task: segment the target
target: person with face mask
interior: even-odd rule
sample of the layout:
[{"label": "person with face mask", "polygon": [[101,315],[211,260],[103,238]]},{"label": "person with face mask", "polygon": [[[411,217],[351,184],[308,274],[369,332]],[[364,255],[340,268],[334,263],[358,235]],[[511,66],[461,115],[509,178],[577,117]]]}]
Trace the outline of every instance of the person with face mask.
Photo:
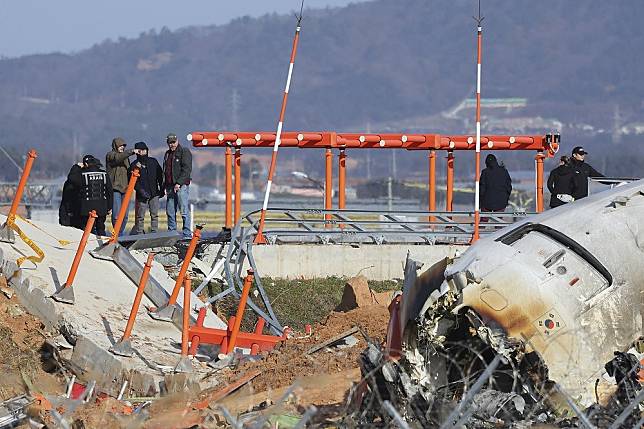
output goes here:
[{"label": "person with face mask", "polygon": [[163,180],[164,180],[162,168],[156,159],[148,155],[148,148],[145,142],[137,142],[134,147],[136,158],[132,163],[129,169],[130,176],[134,168],[138,168],[140,176],[137,180],[135,187],[135,222],[131,232],[133,234],[144,234],[145,216],[148,209],[150,213],[151,225],[150,232],[158,232],[159,199],[164,196],[163,189]]}]

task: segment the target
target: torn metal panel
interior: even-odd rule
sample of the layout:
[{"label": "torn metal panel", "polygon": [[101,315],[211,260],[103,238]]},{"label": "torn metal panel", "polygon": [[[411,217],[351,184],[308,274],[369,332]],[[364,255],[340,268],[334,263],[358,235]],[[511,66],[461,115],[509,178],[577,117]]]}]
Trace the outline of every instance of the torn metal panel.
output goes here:
[{"label": "torn metal panel", "polygon": [[[594,404],[596,380],[604,374],[604,364],[612,360],[614,351],[625,351],[643,334],[644,292],[644,189],[644,181],[638,181],[529,218],[477,242],[463,254],[439,262],[420,274],[420,263],[407,258],[399,329],[403,343],[403,354],[400,361],[383,363],[382,372],[387,387],[378,387],[383,395],[387,391],[389,400],[400,407],[402,414],[421,422],[437,424],[445,417],[443,407],[461,397],[496,356],[502,356],[502,364],[492,377],[488,388],[508,395],[519,394],[535,410],[542,406],[561,418]],[[474,414],[474,418],[493,416]]]}]

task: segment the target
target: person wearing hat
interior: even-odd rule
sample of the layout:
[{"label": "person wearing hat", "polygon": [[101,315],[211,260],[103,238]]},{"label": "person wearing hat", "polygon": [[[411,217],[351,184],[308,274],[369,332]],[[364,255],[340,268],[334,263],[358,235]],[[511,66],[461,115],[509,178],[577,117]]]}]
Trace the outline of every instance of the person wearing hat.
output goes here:
[{"label": "person wearing hat", "polygon": [[83,165],[80,170],[76,170],[70,173],[70,181],[73,187],[79,191],[78,195],[80,210],[80,223],[79,228],[83,230],[89,217],[89,214],[93,209],[97,215],[92,232],[100,236],[106,236],[105,223],[107,215],[112,206],[113,201],[112,184],[108,174],[102,168],[100,161],[92,155],[84,155],[82,162]]},{"label": "person wearing hat", "polygon": [[135,200],[135,222],[131,234],[140,234],[144,233],[145,215],[149,209],[151,222],[151,232],[158,232],[158,224],[159,199],[163,194],[163,184],[164,180],[162,168],[156,159],[148,155],[148,148],[145,142],[137,142],[134,147],[134,151],[138,157],[132,163],[129,169],[129,175],[134,168],[138,168],[140,175],[136,183],[135,188],[136,195]]},{"label": "person wearing hat", "polygon": [[[113,206],[111,207],[112,213],[111,218],[112,226],[114,226],[122,204],[128,183],[128,170],[130,166],[129,157],[134,154],[134,150],[126,150],[126,143],[122,137],[117,137],[112,140],[112,150],[106,154],[106,170],[112,184],[113,198]],[[125,229],[128,217],[128,212],[126,211],[125,217],[118,235],[122,235]]]},{"label": "person wearing hat", "polygon": [[571,167],[574,172],[574,191],[573,195],[574,201],[588,196],[588,177],[606,177],[592,167],[592,166],[585,162],[585,156],[587,153],[582,146],[576,146],[572,152]]},{"label": "person wearing hat", "polygon": [[177,230],[176,213],[178,208],[180,210],[183,222],[183,238],[192,238],[192,231],[190,230],[189,207],[189,186],[191,182],[192,160],[192,156],[189,149],[181,146],[175,133],[171,133],[167,135],[166,141],[168,148],[165,154],[163,163],[164,177],[164,187],[167,198],[166,211],[169,231]]}]

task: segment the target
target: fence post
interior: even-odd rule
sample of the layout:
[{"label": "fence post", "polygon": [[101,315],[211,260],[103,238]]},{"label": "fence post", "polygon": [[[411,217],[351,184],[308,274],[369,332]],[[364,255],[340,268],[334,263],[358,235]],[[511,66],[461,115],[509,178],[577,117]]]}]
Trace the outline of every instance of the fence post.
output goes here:
[{"label": "fence post", "polygon": [[235,318],[235,322],[231,333],[229,339],[227,346],[226,354],[229,354],[234,351],[236,341],[240,328],[245,310],[246,304],[248,297],[254,278],[254,273],[252,269],[247,270],[247,275],[245,279],[238,307]]},{"label": "fence post", "polygon": [[123,336],[121,338],[116,344],[109,349],[109,351],[116,355],[127,357],[133,357],[137,352],[132,348],[130,338],[136,317],[149,276],[149,273],[153,263],[154,253],[149,253],[141,276],[135,297]]},{"label": "fence post", "polygon": [[56,301],[69,304],[75,304],[75,298],[72,286],[89,237],[93,228],[97,215],[93,209],[89,214],[83,234],[79,243],[78,247],[65,283],[64,283],[60,289],[50,297]]},{"label": "fence post", "polygon": [[182,322],[181,354],[180,360],[173,371],[186,373],[194,371],[193,370],[192,364],[188,356],[188,352],[190,313],[191,280],[188,275],[185,279],[183,286],[184,292],[184,308]]},{"label": "fence post", "polygon": [[118,242],[119,233],[129,206],[129,202],[138,178],[140,175],[138,168],[134,168],[131,175],[127,186],[116,222],[114,226],[113,232],[108,244],[114,244]]},{"label": "fence post", "polygon": [[19,205],[34,161],[37,156],[37,152],[32,149],[27,153],[27,157],[24,168],[13,199],[12,204],[5,223],[0,231],[0,241],[13,243],[15,242],[15,238],[13,231],[10,227],[14,224],[17,211]]}]

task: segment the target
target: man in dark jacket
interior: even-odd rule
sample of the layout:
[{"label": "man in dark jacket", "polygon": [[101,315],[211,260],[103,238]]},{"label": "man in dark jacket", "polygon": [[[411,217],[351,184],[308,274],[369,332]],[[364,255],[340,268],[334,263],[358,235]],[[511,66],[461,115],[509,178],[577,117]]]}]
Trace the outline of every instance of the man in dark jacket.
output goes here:
[{"label": "man in dark jacket", "polygon": [[87,155],[83,157],[83,167],[71,176],[70,181],[75,188],[79,190],[78,198],[80,199],[80,229],[84,228],[88,220],[90,211],[95,210],[97,215],[92,232],[101,236],[106,236],[105,223],[107,215],[111,209],[113,201],[112,184],[108,175],[101,167],[100,161],[92,155]]},{"label": "man in dark jacket", "polygon": [[64,183],[63,188],[61,201],[59,209],[59,224],[65,226],[70,226],[78,228],[82,227],[80,220],[80,200],[78,197],[80,190],[75,188],[70,178],[80,173],[84,163],[80,162],[72,166]]},{"label": "man in dark jacket", "polygon": [[574,172],[574,182],[575,190],[573,197],[577,200],[588,196],[588,178],[597,177],[606,177],[591,166],[585,162],[585,155],[588,153],[580,146],[578,146],[573,149],[572,154],[571,167]]},{"label": "man in dark jacket", "polygon": [[137,156],[136,160],[131,164],[129,171],[130,175],[134,168],[138,168],[140,174],[135,186],[136,195],[135,202],[135,223],[132,232],[134,234],[144,234],[145,215],[148,210],[150,211],[151,225],[151,232],[157,232],[158,226],[159,199],[163,194],[163,172],[161,167],[156,159],[148,156],[148,146],[143,142],[137,142],[134,149]]},{"label": "man in dark jacket", "polygon": [[561,156],[559,166],[552,170],[548,178],[547,185],[551,195],[550,200],[550,207],[554,208],[565,204],[574,201],[573,193],[575,195],[575,174],[570,164],[570,158],[566,156]]},{"label": "man in dark jacket", "polygon": [[164,174],[164,186],[167,197],[166,211],[168,222],[168,231],[176,230],[176,214],[177,208],[180,210],[183,222],[183,238],[191,238],[193,232],[190,230],[189,209],[189,186],[191,181],[192,159],[191,153],[188,149],[181,146],[175,134],[169,133],[166,140],[169,149],[165,153],[163,166]]},{"label": "man in dark jacket", "polygon": [[500,165],[494,155],[488,154],[485,160],[486,168],[481,172],[480,181],[480,192],[481,210],[485,212],[496,211],[503,211],[507,207],[512,188],[511,179],[507,170],[502,164]]},{"label": "man in dark jacket", "polygon": [[[106,156],[106,170],[112,184],[113,190],[113,203],[111,221],[114,226],[122,204],[124,195],[128,184],[128,170],[130,166],[129,157],[134,154],[134,150],[125,150],[126,146],[126,142],[120,137],[115,137],[112,142],[112,151],[108,152]],[[126,212],[119,235],[122,235],[125,229],[128,217],[128,212]]]}]

